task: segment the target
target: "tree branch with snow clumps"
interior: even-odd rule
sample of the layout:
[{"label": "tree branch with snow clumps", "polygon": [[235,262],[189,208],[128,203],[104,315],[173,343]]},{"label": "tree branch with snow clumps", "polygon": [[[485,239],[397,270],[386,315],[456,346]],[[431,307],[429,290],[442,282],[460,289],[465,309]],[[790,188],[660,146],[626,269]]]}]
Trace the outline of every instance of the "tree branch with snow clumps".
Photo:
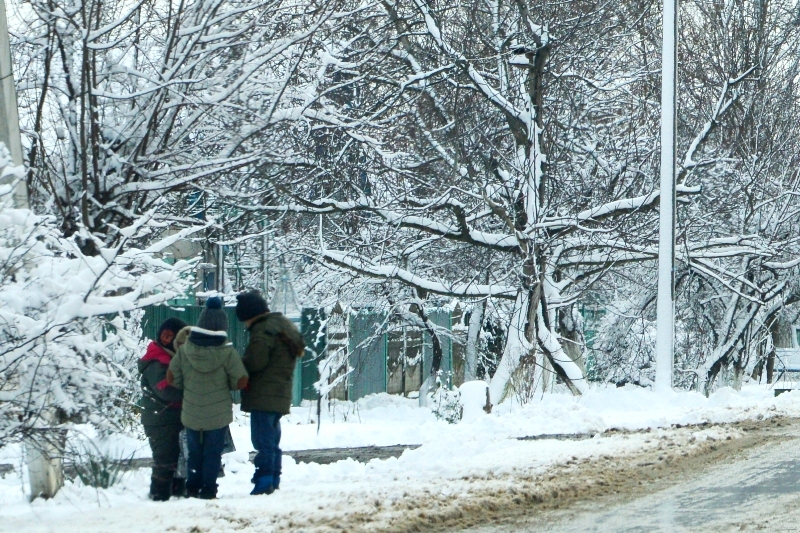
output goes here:
[{"label": "tree branch with snow clumps", "polygon": [[[141,250],[129,245],[111,249],[101,248],[96,256],[83,256],[73,239],[64,239],[55,227],[53,218],[37,216],[29,210],[12,208],[6,199],[0,206],[0,446],[25,437],[40,439],[72,423],[90,423],[101,428],[113,428],[130,415],[130,399],[121,394],[131,377],[123,364],[127,353],[138,348],[138,341],[125,331],[123,315],[146,305],[161,303],[184,294],[194,267],[194,261],[179,261],[171,266],[155,255],[169,240]],[[147,221],[137,227],[121,229],[133,239],[146,229]],[[187,237],[196,229],[183,232]]]}]

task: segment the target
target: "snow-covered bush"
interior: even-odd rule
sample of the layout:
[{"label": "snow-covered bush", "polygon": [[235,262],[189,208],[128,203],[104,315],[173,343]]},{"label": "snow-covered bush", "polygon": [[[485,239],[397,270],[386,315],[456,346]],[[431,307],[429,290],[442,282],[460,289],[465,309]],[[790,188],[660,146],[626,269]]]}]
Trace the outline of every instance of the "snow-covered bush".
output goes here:
[{"label": "snow-covered bush", "polygon": [[454,424],[459,422],[463,416],[463,406],[460,401],[461,395],[459,390],[451,391],[444,387],[440,386],[433,394],[431,405],[433,414],[440,420],[444,420],[449,423]]},{"label": "snow-covered bush", "polygon": [[39,216],[28,210],[12,208],[6,195],[0,198],[0,446],[22,438],[47,439],[74,421],[89,423],[102,430],[118,427],[131,411],[130,397],[122,393],[133,378],[124,363],[132,350],[138,350],[138,340],[127,331],[123,314],[149,304],[162,302],[181,294],[186,282],[180,274],[193,265],[185,261],[170,265],[155,256],[161,249],[194,231],[187,229],[144,249],[139,249],[129,244],[153,231],[153,212],[138,219],[135,226],[119,229],[127,237],[115,248],[100,247],[97,256],[83,256],[74,239],[63,239],[51,218]]}]

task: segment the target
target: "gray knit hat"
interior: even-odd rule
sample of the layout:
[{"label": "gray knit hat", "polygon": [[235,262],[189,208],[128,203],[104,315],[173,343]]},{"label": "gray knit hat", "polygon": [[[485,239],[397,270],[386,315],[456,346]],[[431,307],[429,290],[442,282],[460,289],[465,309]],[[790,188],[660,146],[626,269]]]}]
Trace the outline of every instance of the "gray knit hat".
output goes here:
[{"label": "gray knit hat", "polygon": [[221,298],[217,297],[210,297],[206,302],[205,307],[201,313],[197,325],[200,328],[211,331],[228,331],[228,318],[223,306],[223,302]]}]

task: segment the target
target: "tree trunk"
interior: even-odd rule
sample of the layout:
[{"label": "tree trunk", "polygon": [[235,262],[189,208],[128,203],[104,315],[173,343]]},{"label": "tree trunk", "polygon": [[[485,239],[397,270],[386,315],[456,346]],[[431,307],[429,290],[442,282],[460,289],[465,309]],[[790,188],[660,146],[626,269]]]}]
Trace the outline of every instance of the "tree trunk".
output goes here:
[{"label": "tree trunk", "polygon": [[495,372],[490,381],[489,391],[491,403],[496,406],[504,399],[508,382],[519,363],[520,357],[530,352],[532,344],[526,339],[525,334],[529,303],[526,293],[520,291],[515,302],[514,309],[509,327],[503,354]]},{"label": "tree trunk", "polygon": [[478,342],[482,328],[483,319],[485,314],[486,300],[473,306],[469,321],[465,354],[465,369],[464,382],[477,380],[478,354]]},{"label": "tree trunk", "polygon": [[773,382],[774,376],[774,369],[776,352],[773,344],[770,350],[767,357],[766,361],[767,383],[770,384]]},{"label": "tree trunk", "polygon": [[732,386],[735,390],[740,391],[742,387],[744,374],[744,370],[738,362],[733,365],[733,373]]},{"label": "tree trunk", "polygon": [[416,313],[422,321],[424,329],[431,337],[432,349],[432,356],[431,369],[429,374],[425,379],[420,389],[419,398],[419,402],[420,406],[427,406],[427,394],[435,385],[437,377],[441,368],[443,357],[443,353],[441,343],[436,333],[435,329],[431,323],[421,303],[414,304]]},{"label": "tree trunk", "polygon": [[561,337],[565,342],[561,342],[564,351],[570,358],[581,370],[585,375],[585,365],[583,349],[584,343],[583,335],[579,328],[577,327],[573,316],[574,309],[571,305],[570,307],[559,309],[559,333]]}]

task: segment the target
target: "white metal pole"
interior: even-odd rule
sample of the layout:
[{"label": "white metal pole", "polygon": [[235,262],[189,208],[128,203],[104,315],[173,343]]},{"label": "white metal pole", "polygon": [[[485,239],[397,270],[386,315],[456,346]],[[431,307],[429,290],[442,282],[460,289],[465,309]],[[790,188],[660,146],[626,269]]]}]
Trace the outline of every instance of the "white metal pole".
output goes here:
[{"label": "white metal pole", "polygon": [[663,0],[662,92],[661,123],[660,207],[657,315],[656,352],[656,376],[655,389],[661,391],[672,389],[674,356],[674,276],[675,242],[675,182],[676,166],[677,78],[676,74],[677,56],[677,37],[678,19],[677,0]]}]

